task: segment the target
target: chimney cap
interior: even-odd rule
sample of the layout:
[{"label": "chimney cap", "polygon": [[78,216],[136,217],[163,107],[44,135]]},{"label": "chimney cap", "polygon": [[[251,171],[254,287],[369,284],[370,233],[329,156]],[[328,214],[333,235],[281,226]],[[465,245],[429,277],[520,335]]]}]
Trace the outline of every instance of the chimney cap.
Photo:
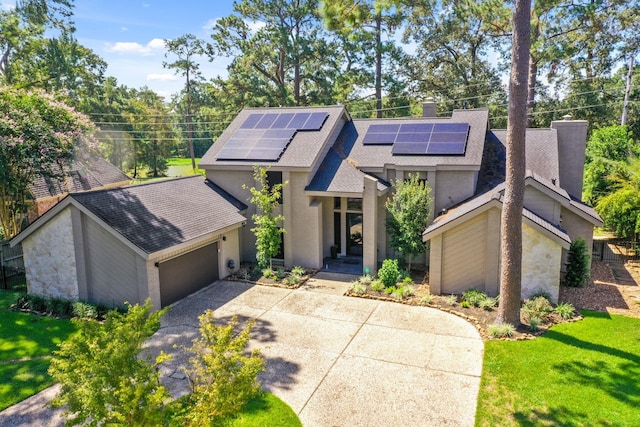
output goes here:
[{"label": "chimney cap", "polygon": [[567,121],[571,121],[572,120],[572,116],[571,114],[567,114],[563,116],[563,120]]},{"label": "chimney cap", "polygon": [[431,96],[429,96],[427,97],[425,102],[435,102],[435,99]]}]

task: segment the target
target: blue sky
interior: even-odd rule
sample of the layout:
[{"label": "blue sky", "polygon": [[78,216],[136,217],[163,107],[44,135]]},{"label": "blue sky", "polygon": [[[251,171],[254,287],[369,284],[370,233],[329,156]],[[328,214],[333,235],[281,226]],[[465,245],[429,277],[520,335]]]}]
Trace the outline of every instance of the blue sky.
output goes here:
[{"label": "blue sky", "polygon": [[[163,40],[175,38],[185,34],[191,33],[202,39],[208,40],[211,26],[216,19],[229,15],[232,11],[233,0],[185,0],[181,1],[127,0],[75,0],[74,19],[77,28],[76,37],[80,44],[91,49],[108,63],[107,75],[116,77],[119,83],[136,88],[146,85],[161,95],[167,97],[181,89],[184,83],[182,77],[173,75],[172,71],[162,67],[165,52]],[[203,57],[200,64],[204,77],[208,79],[220,75],[226,75],[227,60],[217,60],[213,64]],[[1,8],[8,8],[15,5],[15,0],[0,0]]]}]

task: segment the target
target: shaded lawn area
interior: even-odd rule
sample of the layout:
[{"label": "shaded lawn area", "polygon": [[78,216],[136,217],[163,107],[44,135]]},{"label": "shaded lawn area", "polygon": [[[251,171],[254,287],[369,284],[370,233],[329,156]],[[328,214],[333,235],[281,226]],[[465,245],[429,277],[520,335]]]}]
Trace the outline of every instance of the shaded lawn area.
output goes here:
[{"label": "shaded lawn area", "polygon": [[[188,176],[194,174],[192,167],[191,158],[171,158],[167,160],[167,176],[171,177]],[[200,174],[204,175],[204,170],[198,169],[195,171]],[[196,167],[201,159],[196,157]]]},{"label": "shaded lawn area", "polygon": [[69,321],[10,311],[9,307],[20,295],[20,293],[0,291],[0,411],[54,384],[47,372],[53,351],[57,349],[59,344],[75,331],[74,325]]},{"label": "shaded lawn area", "polygon": [[528,341],[489,341],[485,343],[484,366],[476,416],[476,426],[638,426],[640,421],[640,336],[640,319],[597,312],[583,311],[584,320],[573,323],[565,323],[554,326],[541,337]]}]

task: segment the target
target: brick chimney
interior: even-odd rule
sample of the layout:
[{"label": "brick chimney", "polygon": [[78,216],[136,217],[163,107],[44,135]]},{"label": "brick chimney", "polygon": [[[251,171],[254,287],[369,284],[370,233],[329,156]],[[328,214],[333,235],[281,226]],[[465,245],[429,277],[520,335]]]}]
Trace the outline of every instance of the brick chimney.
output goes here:
[{"label": "brick chimney", "polygon": [[583,120],[572,120],[572,115],[565,115],[562,120],[556,121],[552,121],[551,128],[557,131],[559,174],[559,186],[563,188],[570,194],[576,198],[582,200],[583,177],[585,157],[587,130],[588,122]]},{"label": "brick chimney", "polygon": [[428,97],[424,103],[423,101],[423,117],[437,117],[436,108],[436,104],[434,98],[430,97]]}]

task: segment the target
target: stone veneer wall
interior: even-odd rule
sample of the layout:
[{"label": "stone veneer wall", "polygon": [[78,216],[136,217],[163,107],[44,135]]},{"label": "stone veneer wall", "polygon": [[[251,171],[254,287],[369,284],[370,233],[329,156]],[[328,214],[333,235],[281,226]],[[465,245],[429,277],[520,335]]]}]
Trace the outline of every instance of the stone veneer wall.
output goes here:
[{"label": "stone veneer wall", "polygon": [[553,303],[558,303],[560,276],[560,272],[562,253],[562,247],[547,237],[537,232],[527,225],[523,223],[523,252],[522,275],[522,299],[528,298],[534,294],[540,292],[544,292],[549,294]]},{"label": "stone veneer wall", "polygon": [[50,297],[56,297],[74,300],[78,299],[78,286],[73,237],[71,207],[67,207],[22,242],[24,258],[28,292],[34,294]]}]

